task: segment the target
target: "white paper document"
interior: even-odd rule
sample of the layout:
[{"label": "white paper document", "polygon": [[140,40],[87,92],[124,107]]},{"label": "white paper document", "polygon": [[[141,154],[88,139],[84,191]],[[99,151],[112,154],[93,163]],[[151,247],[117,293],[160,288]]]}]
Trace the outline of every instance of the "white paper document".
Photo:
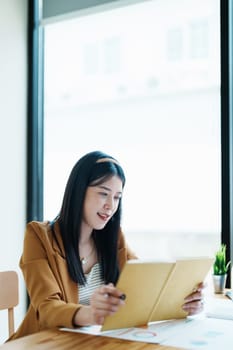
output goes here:
[{"label": "white paper document", "polygon": [[207,317],[225,319],[232,320],[233,322],[233,304],[232,300],[228,299],[223,299],[211,298],[213,299],[208,299],[208,301],[205,307],[206,309],[206,315]]},{"label": "white paper document", "polygon": [[157,343],[163,345],[172,346],[190,350],[217,350],[221,349],[226,350],[233,350],[233,302],[229,299],[219,299],[214,297],[212,298],[206,298],[205,309],[203,313],[193,317],[188,317],[184,319],[154,322],[144,327],[136,327],[105,331],[101,331],[101,326],[80,327],[75,329],[61,328],[61,330],[95,335],[123,339],[131,341],[136,341],[150,343]]},{"label": "white paper document", "polygon": [[91,334],[101,336],[117,338],[134,341],[137,341],[151,343],[157,343],[164,345],[173,346],[191,350],[217,350],[221,349],[228,350],[233,350],[233,322],[229,320],[202,317],[196,318],[190,318],[160,322],[156,322],[145,327],[128,328],[109,331],[101,332],[101,326],[82,327],[75,329],[62,328],[61,330]]},{"label": "white paper document", "polygon": [[162,338],[158,337],[158,336],[153,330],[148,327],[129,328],[125,328],[114,330],[101,332],[101,326],[90,326],[88,327],[82,327],[75,329],[61,328],[61,330],[82,333],[108,337],[117,338],[127,340],[143,342],[158,343]]},{"label": "white paper document", "polygon": [[[172,333],[171,337],[167,332],[168,337],[159,344],[171,346],[178,347],[191,350],[217,350],[221,349],[228,350],[233,350],[233,338],[232,334],[233,330],[233,322],[228,320],[209,318],[199,319],[189,321],[191,322],[186,322],[183,320],[175,320],[173,326],[171,323],[170,327],[176,326],[177,334]],[[156,325],[156,329],[159,335],[159,329]]]}]

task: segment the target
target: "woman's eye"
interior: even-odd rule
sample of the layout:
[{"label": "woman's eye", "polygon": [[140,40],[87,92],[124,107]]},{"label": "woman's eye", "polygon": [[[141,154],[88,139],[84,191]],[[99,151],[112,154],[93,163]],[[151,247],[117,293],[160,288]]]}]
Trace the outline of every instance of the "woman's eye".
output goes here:
[{"label": "woman's eye", "polygon": [[119,201],[121,198],[121,196],[117,196],[113,198],[116,200]]},{"label": "woman's eye", "polygon": [[108,194],[104,192],[100,192],[98,193],[102,196],[107,196]]}]

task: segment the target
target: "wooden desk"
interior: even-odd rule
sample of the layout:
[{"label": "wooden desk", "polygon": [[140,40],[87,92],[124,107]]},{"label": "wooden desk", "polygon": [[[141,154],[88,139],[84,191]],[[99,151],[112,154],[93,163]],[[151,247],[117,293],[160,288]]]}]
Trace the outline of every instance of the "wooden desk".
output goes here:
[{"label": "wooden desk", "polygon": [[176,350],[180,350],[180,348],[164,346],[160,345],[140,342],[135,342],[112,338],[92,335],[77,333],[62,331],[56,329],[41,332],[14,340],[11,341],[0,346],[0,350],[61,350],[98,350],[96,349],[105,350]]},{"label": "wooden desk", "polygon": [[[130,341],[107,337],[86,334],[63,331],[56,329],[44,331],[38,333],[17,339],[4,344],[0,345],[0,350],[75,350],[73,349],[82,350],[126,350],[124,349],[133,350],[181,350],[181,348],[160,345],[141,342],[136,342]],[[223,299],[228,298],[223,294],[216,294],[215,297]]]}]

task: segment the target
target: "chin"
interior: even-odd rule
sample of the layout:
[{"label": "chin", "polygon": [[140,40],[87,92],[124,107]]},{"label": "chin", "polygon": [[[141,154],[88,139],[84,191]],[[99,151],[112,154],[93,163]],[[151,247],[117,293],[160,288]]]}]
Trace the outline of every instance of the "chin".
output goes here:
[{"label": "chin", "polygon": [[107,223],[105,223],[101,225],[97,225],[93,228],[96,230],[101,230],[105,228],[103,227],[105,227]]}]

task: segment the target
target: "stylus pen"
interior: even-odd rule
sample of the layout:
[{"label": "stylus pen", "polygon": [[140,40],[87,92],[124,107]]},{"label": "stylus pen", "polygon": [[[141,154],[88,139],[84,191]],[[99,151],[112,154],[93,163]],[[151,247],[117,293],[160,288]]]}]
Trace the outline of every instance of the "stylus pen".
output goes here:
[{"label": "stylus pen", "polygon": [[119,299],[124,300],[126,299],[126,295],[124,294],[123,294],[119,296]]},{"label": "stylus pen", "polygon": [[[119,296],[119,299],[124,300],[126,299],[126,295],[124,294],[123,294]],[[107,298],[111,296],[111,294],[107,293],[103,295],[106,297],[104,298]]]}]

